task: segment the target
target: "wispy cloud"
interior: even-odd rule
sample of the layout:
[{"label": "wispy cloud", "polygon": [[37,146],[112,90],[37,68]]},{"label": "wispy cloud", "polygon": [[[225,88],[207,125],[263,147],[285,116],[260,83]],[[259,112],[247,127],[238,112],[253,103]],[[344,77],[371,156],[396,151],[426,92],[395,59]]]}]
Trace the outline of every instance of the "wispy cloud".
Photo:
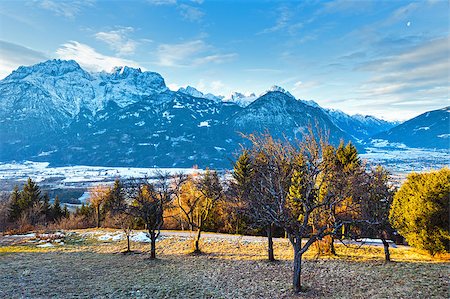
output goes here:
[{"label": "wispy cloud", "polygon": [[153,5],[159,6],[164,5],[173,5],[177,4],[177,1],[175,0],[147,0],[147,2]]},{"label": "wispy cloud", "polygon": [[362,99],[367,99],[366,103],[370,103],[375,99],[374,106],[379,105],[381,101],[386,104],[383,108],[387,109],[390,105],[393,109],[397,106],[417,108],[426,103],[429,109],[441,107],[447,105],[449,100],[448,87],[450,68],[448,61],[450,54],[450,36],[423,42],[421,45],[406,49],[401,53],[380,59],[376,59],[368,62],[359,69],[370,73],[371,77],[359,88],[358,92]]},{"label": "wispy cloud", "polygon": [[178,7],[179,12],[182,17],[186,20],[193,22],[197,22],[201,20],[205,14],[200,8],[185,4],[180,4]]},{"label": "wispy cloud", "polygon": [[317,12],[316,10],[316,15],[331,14],[338,14],[338,13],[350,15],[355,14],[359,14],[373,9],[374,1],[367,1],[345,0],[333,0],[335,1],[326,2]]},{"label": "wispy cloud", "polygon": [[51,11],[56,15],[65,17],[69,18],[73,18],[76,16],[85,8],[93,6],[95,2],[94,0],[57,0],[59,1],[51,0],[43,0],[41,1],[34,1],[38,6],[44,9]]},{"label": "wispy cloud", "polygon": [[25,65],[31,65],[48,59],[48,57],[43,53],[20,45],[0,40],[0,80],[8,75],[14,70],[20,66]]},{"label": "wispy cloud", "polygon": [[104,31],[96,33],[95,36],[97,39],[102,41],[108,44],[112,50],[116,51],[116,54],[120,56],[134,54],[136,48],[139,43],[127,36],[135,30],[131,27],[122,27],[115,30],[108,31],[104,32]]},{"label": "wispy cloud", "polygon": [[233,59],[238,55],[234,53],[229,53],[223,54],[219,53],[215,53],[214,47],[207,44],[202,40],[195,40],[187,42],[174,44],[161,44],[158,48],[156,54],[158,58],[157,64],[162,66],[171,67],[197,66],[199,65],[211,63],[222,63]]},{"label": "wispy cloud", "polygon": [[264,29],[258,34],[264,34],[276,32],[286,28],[290,22],[293,15],[292,11],[287,7],[286,6],[282,6],[277,9],[277,18],[274,25],[270,27]]},{"label": "wispy cloud", "polygon": [[204,11],[197,6],[202,4],[203,0],[180,1],[174,0],[147,0],[148,3],[155,6],[175,6],[178,11],[181,17],[186,20],[192,22],[199,22],[205,15]]},{"label": "wispy cloud", "polygon": [[111,71],[114,67],[119,66],[123,66],[140,67],[138,63],[134,61],[117,57],[104,55],[98,52],[93,48],[85,44],[80,43],[76,41],[69,41],[56,50],[56,54],[59,58],[68,60],[73,59],[77,61],[82,67],[90,71]]}]

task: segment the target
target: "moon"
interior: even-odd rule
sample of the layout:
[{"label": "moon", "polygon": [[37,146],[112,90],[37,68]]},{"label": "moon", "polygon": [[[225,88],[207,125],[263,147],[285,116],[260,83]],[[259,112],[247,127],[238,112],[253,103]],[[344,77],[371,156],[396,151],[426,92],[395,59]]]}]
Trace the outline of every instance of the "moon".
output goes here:
[{"label": "moon", "polygon": [[411,23],[409,20],[406,25],[408,27],[410,27]]}]

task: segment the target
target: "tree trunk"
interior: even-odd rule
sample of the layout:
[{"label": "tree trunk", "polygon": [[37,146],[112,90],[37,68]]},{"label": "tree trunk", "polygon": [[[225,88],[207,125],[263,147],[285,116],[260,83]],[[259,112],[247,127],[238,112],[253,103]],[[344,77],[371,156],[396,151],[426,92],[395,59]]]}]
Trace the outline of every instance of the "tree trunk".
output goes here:
[{"label": "tree trunk", "polygon": [[336,255],[336,252],[334,244],[334,238],[333,236],[329,236],[331,237],[330,249],[330,253],[333,255]]},{"label": "tree trunk", "polygon": [[390,256],[389,248],[389,244],[385,238],[381,238],[382,242],[384,247],[385,259],[386,262],[390,262],[391,261]]},{"label": "tree trunk", "polygon": [[101,227],[100,226],[100,206],[97,206],[96,210],[97,214],[97,228]]},{"label": "tree trunk", "polygon": [[156,234],[154,232],[150,232],[151,246],[150,255],[150,259],[156,259]]},{"label": "tree trunk", "polygon": [[294,265],[293,284],[293,288],[296,293],[300,292],[302,291],[301,282],[301,272],[302,254],[300,253],[301,245],[301,239],[297,239],[295,244],[294,247]]},{"label": "tree trunk", "polygon": [[275,261],[274,255],[273,244],[273,225],[271,224],[267,229],[268,247],[268,257],[269,261]]},{"label": "tree trunk", "polygon": [[130,236],[131,235],[127,234],[127,252],[128,252],[132,251],[130,249]]},{"label": "tree trunk", "polygon": [[199,246],[199,242],[201,234],[201,230],[202,229],[198,228],[196,237],[194,243],[194,253],[199,253],[201,252]]}]

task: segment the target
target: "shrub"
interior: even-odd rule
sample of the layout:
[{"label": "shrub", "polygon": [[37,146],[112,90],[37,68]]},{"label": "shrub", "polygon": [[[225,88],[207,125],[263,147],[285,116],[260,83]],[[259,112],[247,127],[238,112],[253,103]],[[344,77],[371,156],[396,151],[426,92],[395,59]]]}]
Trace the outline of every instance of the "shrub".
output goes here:
[{"label": "shrub", "polygon": [[449,227],[450,168],[444,168],[440,170],[427,173],[414,173],[409,175],[406,181],[401,187],[395,195],[390,214],[390,220],[392,224],[406,239],[409,244],[417,248],[426,250],[433,255],[440,252],[449,251],[449,242],[450,238]]}]

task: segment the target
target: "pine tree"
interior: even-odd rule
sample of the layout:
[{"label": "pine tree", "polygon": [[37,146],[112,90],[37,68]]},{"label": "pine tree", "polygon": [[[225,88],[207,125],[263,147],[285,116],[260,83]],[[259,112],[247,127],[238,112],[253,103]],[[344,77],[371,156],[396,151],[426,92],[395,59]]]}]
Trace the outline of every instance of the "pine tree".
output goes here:
[{"label": "pine tree", "polygon": [[67,207],[67,205],[64,205],[64,206],[63,210],[62,215],[64,218],[68,218],[70,215],[70,213]]},{"label": "pine tree", "polygon": [[349,141],[345,147],[343,142],[342,141],[336,151],[336,156],[344,170],[352,170],[361,165],[361,162],[356,147],[350,142]]},{"label": "pine tree", "polygon": [[28,178],[27,182],[24,186],[22,191],[21,194],[19,202],[20,209],[23,211],[32,208],[35,203],[40,203],[38,202],[42,201],[41,191],[38,185],[30,178]]},{"label": "pine tree", "polygon": [[48,194],[46,193],[43,197],[43,202],[42,207],[43,213],[45,216],[46,221],[51,220],[51,206],[49,202],[50,200]]},{"label": "pine tree", "polygon": [[63,213],[58,196],[55,196],[55,200],[52,207],[52,217],[54,221],[56,221],[60,219],[62,217]]},{"label": "pine tree", "polygon": [[14,221],[18,220],[22,212],[22,210],[20,204],[21,192],[19,191],[19,187],[15,184],[13,191],[10,196],[10,206],[9,210],[8,217],[10,221]]},{"label": "pine tree", "polygon": [[249,152],[246,150],[244,150],[236,162],[234,166],[233,178],[235,179],[236,185],[238,189],[241,196],[246,195],[251,188],[250,184],[251,184],[252,177],[254,172],[251,163]]},{"label": "pine tree", "polygon": [[103,214],[111,213],[112,214],[119,212],[124,205],[124,195],[123,186],[119,179],[116,179],[112,188],[108,194],[103,205]]}]

